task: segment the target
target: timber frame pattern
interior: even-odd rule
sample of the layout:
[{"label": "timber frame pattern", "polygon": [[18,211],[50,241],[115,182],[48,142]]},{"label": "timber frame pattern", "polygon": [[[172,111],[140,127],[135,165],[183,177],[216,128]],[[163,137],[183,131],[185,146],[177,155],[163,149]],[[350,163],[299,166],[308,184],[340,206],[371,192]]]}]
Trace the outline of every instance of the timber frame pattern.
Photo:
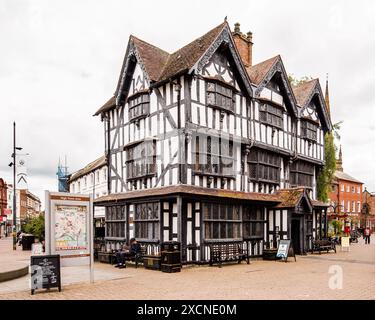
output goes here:
[{"label": "timber frame pattern", "polygon": [[[251,256],[261,256],[264,248],[276,246],[279,239],[292,239],[298,253],[305,253],[311,249],[313,239],[325,237],[327,231],[326,206],[316,200],[316,178],[324,163],[324,134],[333,129],[318,80],[299,88],[291,87],[280,55],[254,66],[246,66],[234,39],[238,34],[232,33],[228,24],[224,22],[204,35],[172,54],[131,36],[127,48],[114,97],[95,113],[106,120],[104,127],[105,151],[109,168],[108,173],[109,195],[95,200],[95,205],[106,207],[111,226],[107,228],[107,250],[113,249],[133,237],[146,244],[149,253],[158,252],[160,241],[177,240],[181,242],[181,257],[184,262],[207,263],[210,258],[210,245],[217,243],[241,242]],[[140,94],[147,95],[148,111],[136,119],[129,118],[129,99]],[[320,106],[316,113],[312,107],[315,126],[310,126],[316,141],[309,141],[301,132],[305,111],[314,100]],[[302,163],[298,168],[309,168],[309,185],[297,185],[291,189],[291,164],[297,161]],[[277,126],[266,120],[276,115],[260,115],[262,105],[270,105],[269,110],[277,110]],[[226,165],[232,174],[224,174],[218,168],[229,155],[233,158]],[[216,146],[211,138],[227,142],[227,147]],[[208,161],[196,171],[195,159]],[[134,170],[131,177],[127,176],[129,162]],[[116,222],[113,212],[121,212],[121,219]],[[147,165],[153,166],[152,174],[145,169]],[[152,150],[152,154],[145,155],[146,150]],[[195,148],[199,137],[199,151]],[[213,99],[215,106],[207,103]]]}]

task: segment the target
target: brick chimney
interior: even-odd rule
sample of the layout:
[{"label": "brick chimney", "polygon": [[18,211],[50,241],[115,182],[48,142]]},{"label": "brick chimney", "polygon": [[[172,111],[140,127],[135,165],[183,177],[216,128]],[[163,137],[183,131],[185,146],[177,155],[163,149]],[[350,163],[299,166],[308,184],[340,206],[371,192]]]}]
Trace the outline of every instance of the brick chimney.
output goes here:
[{"label": "brick chimney", "polygon": [[235,23],[234,28],[234,32],[232,32],[233,37],[238,51],[245,66],[248,67],[252,66],[252,48],[253,44],[252,39],[252,33],[250,32],[246,33],[248,34],[243,34],[240,30],[240,25],[239,23]]}]

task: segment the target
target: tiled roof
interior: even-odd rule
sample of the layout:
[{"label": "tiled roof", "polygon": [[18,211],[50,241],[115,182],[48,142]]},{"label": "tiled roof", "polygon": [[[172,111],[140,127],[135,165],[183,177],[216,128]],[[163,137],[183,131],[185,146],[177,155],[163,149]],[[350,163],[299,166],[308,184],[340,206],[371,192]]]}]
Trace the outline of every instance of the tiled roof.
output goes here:
[{"label": "tiled roof", "polygon": [[296,98],[298,105],[302,107],[308,102],[307,100],[309,97],[312,91],[315,87],[318,81],[318,79],[314,79],[306,82],[304,82],[296,86],[292,86],[293,92]]},{"label": "tiled roof", "polygon": [[94,115],[95,116],[101,114],[101,113],[109,110],[115,107],[116,105],[115,97],[113,95],[99,110],[98,109]]},{"label": "tiled roof", "polygon": [[274,57],[257,64],[250,67],[247,67],[246,69],[250,78],[251,82],[256,85],[259,85],[265,77],[269,71],[276,62],[281,59],[280,55],[278,55]]},{"label": "tiled roof", "polygon": [[275,207],[279,208],[292,208],[297,206],[299,202],[305,191],[304,188],[293,188],[289,189],[282,189],[277,192],[278,197],[281,202]]},{"label": "tiled roof", "polygon": [[160,81],[165,80],[185,70],[188,70],[194,66],[194,65],[205,52],[217,37],[223,29],[227,22],[224,22],[219,25],[202,36],[196,39],[190,43],[175,52],[171,54],[165,66],[163,71],[158,80]]},{"label": "tiled roof", "polygon": [[90,163],[83,168],[77,171],[70,176],[69,180],[70,182],[75,180],[97,169],[105,165],[106,165],[106,158],[107,157],[103,156]]},{"label": "tiled roof", "polygon": [[138,51],[139,54],[142,60],[142,62],[151,81],[158,81],[162,71],[168,60],[170,56],[169,53],[136,37],[132,35],[130,38],[133,42]]},{"label": "tiled roof", "polygon": [[335,174],[334,174],[337,179],[339,179],[355,182],[362,184],[363,184],[362,182],[354,178],[348,174],[345,173],[340,171],[335,171]]},{"label": "tiled roof", "polygon": [[122,193],[111,194],[95,199],[95,202],[98,203],[113,201],[119,201],[138,198],[154,196],[160,196],[174,194],[189,194],[195,196],[206,196],[224,198],[252,201],[257,201],[270,202],[275,203],[280,202],[278,198],[275,194],[253,193],[233,191],[234,190],[227,190],[210,188],[206,188],[180,184],[182,185],[173,186],[161,187],[149,189],[139,190]]}]

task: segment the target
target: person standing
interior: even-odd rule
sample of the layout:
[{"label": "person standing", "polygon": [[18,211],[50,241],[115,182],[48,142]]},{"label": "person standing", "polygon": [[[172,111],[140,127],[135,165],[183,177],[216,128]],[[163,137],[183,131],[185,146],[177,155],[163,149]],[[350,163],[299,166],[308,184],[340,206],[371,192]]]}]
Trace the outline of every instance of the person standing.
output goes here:
[{"label": "person standing", "polygon": [[371,231],[369,227],[366,227],[364,231],[365,244],[370,244]]}]

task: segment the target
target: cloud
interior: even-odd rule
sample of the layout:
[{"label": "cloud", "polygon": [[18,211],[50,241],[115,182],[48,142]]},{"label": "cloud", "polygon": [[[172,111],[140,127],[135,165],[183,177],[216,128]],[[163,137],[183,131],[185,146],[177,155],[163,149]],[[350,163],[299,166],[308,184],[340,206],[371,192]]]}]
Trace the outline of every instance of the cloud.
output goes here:
[{"label": "cloud", "polygon": [[28,163],[30,188],[43,198],[43,189],[57,189],[56,173],[59,158],[67,154],[69,170],[75,171],[104,153],[103,128],[99,118],[91,115],[114,93],[129,35],[134,34],[168,51],[172,52],[220,23],[226,15],[231,25],[239,21],[244,32],[252,30],[254,42],[254,61],[259,62],[277,54],[282,55],[288,72],[300,77],[306,75],[320,78],[324,87],[325,73],[329,72],[332,115],[335,121],[344,120],[341,132],[344,158],[344,170],[369,185],[369,189],[375,190],[375,179],[368,173],[375,170],[371,151],[375,150],[374,127],[371,119],[375,117],[373,87],[375,70],[372,62],[375,49],[373,38],[375,31],[375,6],[372,1],[361,1],[361,5],[355,2],[334,0],[328,1],[200,1],[178,2],[170,0],[161,2],[153,1],[54,1],[24,1],[2,0],[0,4],[0,24],[2,48],[0,55],[0,175],[10,180],[11,173],[8,167],[12,144],[12,121],[17,121],[17,143],[30,153]]}]

